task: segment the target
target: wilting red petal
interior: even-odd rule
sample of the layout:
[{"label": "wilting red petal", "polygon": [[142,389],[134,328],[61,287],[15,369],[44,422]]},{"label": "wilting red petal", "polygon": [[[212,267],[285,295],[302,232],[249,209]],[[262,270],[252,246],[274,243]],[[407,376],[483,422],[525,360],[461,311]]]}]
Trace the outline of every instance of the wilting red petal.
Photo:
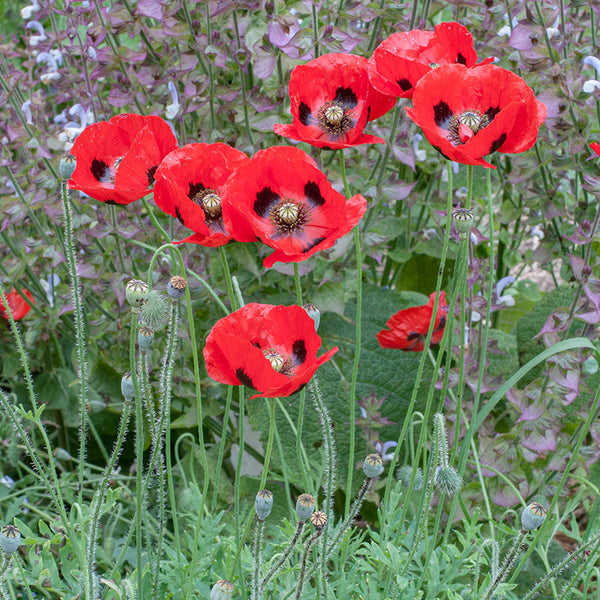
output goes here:
[{"label": "wilting red petal", "polygon": [[[10,312],[14,320],[21,320],[31,309],[30,304],[17,292],[15,288],[13,288],[9,293],[5,294],[10,310]],[[0,299],[0,314],[4,319],[9,319],[9,315],[5,308],[4,304]],[[32,294],[28,290],[24,289],[22,291],[32,305],[34,301]]]}]

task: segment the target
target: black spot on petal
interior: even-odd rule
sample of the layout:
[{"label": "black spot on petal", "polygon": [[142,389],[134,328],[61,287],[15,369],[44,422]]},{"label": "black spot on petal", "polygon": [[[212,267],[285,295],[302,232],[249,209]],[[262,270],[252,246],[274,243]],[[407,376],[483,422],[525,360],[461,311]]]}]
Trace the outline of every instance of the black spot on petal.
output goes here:
[{"label": "black spot on petal", "polygon": [[119,204],[115,201],[111,199],[109,199],[104,201],[105,204],[113,205],[117,205]]},{"label": "black spot on petal", "polygon": [[495,116],[500,112],[500,108],[498,106],[494,107],[490,107],[486,110],[484,114],[488,117],[490,123],[494,120]]},{"label": "black spot on petal", "polygon": [[371,107],[370,105],[367,110],[367,122],[370,121]]},{"label": "black spot on petal", "polygon": [[260,349],[261,347],[259,342],[257,341],[252,341],[251,344],[256,347]]},{"label": "black spot on petal", "polygon": [[310,243],[306,248],[303,248],[302,253],[306,253],[326,239],[325,237],[319,237],[321,238],[317,238]]},{"label": "black spot on petal", "polygon": [[492,153],[496,151],[503,145],[507,138],[507,134],[503,133],[500,137],[493,142],[490,147],[489,153]]},{"label": "black spot on petal", "polygon": [[442,152],[442,150],[438,147],[434,145],[433,144],[433,148],[439,152],[442,156],[448,160],[452,160],[452,159]]},{"label": "black spot on petal", "polygon": [[294,341],[292,348],[292,353],[294,357],[297,364],[301,364],[305,362],[307,353],[305,341],[301,339]]},{"label": "black spot on petal", "polygon": [[407,336],[406,340],[410,341],[418,339],[421,337],[421,334],[417,332],[410,332]]},{"label": "black spot on petal", "polygon": [[441,330],[445,327],[446,321],[446,317],[444,316],[443,315],[440,319],[438,326],[436,329],[436,331],[440,331]]},{"label": "black spot on petal", "polygon": [[442,127],[446,125],[448,120],[452,117],[453,113],[447,103],[441,100],[438,104],[434,105],[433,109],[434,113],[434,121],[438,127]]},{"label": "black spot on petal", "polygon": [[309,125],[308,121],[310,116],[311,116],[311,111],[309,106],[303,102],[300,102],[299,109],[299,118],[300,122],[304,125]]},{"label": "black spot on petal", "polygon": [[107,163],[102,160],[98,159],[93,159],[91,165],[91,172],[93,176],[97,181],[102,182],[107,181],[110,174],[110,169]]},{"label": "black spot on petal", "polygon": [[189,185],[188,197],[192,200],[194,200],[195,196],[199,193],[204,191],[207,188],[201,183],[194,183],[190,182]]},{"label": "black spot on petal", "polygon": [[356,94],[350,89],[352,88],[338,87],[335,94],[334,102],[337,102],[343,105],[347,108],[354,108],[358,102]]},{"label": "black spot on petal", "polygon": [[155,173],[158,167],[158,165],[157,165],[150,167],[147,171],[148,186],[152,186],[154,184],[155,180]]},{"label": "black spot on petal", "polygon": [[459,52],[456,59],[456,63],[466,65],[466,60],[464,56],[460,53]]},{"label": "black spot on petal", "polygon": [[411,89],[412,85],[410,81],[406,78],[402,78],[402,79],[397,80],[397,82],[399,86],[403,91],[407,91]]},{"label": "black spot on petal", "polygon": [[238,368],[235,373],[240,383],[250,388],[255,389],[253,382],[249,375],[242,369],[244,368]]},{"label": "black spot on petal", "polygon": [[185,224],[180,212],[179,208],[176,205],[175,210],[176,218],[178,219],[181,224],[185,226]]},{"label": "black spot on petal", "polygon": [[279,201],[279,195],[268,187],[266,187],[256,194],[256,199],[253,206],[253,209],[256,214],[262,218],[266,218],[267,217],[272,206]]},{"label": "black spot on petal", "polygon": [[326,202],[322,195],[319,187],[316,182],[309,181],[311,182],[306,183],[304,187],[304,191],[307,201],[314,206],[321,206]]}]

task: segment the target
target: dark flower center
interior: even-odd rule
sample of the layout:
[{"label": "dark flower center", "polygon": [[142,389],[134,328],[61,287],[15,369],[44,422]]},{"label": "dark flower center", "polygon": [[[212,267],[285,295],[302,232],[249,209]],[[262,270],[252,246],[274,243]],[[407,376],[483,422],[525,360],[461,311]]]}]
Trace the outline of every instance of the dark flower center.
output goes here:
[{"label": "dark flower center", "polygon": [[335,100],[326,103],[318,109],[317,118],[320,127],[329,134],[335,136],[341,136],[354,126],[354,121],[348,114],[347,108],[340,102]]},{"label": "dark flower center", "polygon": [[274,371],[281,373],[287,376],[291,376],[292,365],[292,361],[288,358],[284,358],[279,352],[272,348],[267,349],[262,352],[270,363]]},{"label": "dark flower center", "polygon": [[309,222],[310,218],[306,205],[302,202],[288,199],[283,199],[273,206],[269,212],[269,220],[276,226],[280,233],[284,233],[288,234],[302,227]]},{"label": "dark flower center", "polygon": [[452,115],[448,125],[448,139],[456,145],[465,144],[480,131],[491,123],[489,116],[485,113],[483,114],[476,110],[469,110],[457,115]]},{"label": "dark flower center", "polygon": [[216,190],[208,189],[202,189],[195,194],[192,198],[192,201],[202,208],[206,216],[207,221],[221,219],[222,215],[221,199]]}]

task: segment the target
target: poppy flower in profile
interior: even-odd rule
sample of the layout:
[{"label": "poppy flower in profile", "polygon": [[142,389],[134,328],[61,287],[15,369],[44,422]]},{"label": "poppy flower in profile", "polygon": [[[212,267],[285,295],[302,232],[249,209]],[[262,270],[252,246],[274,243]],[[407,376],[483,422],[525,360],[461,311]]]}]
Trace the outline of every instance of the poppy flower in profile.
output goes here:
[{"label": "poppy flower in profile", "polygon": [[196,232],[181,241],[212,247],[222,246],[232,239],[224,224],[223,217],[221,190],[234,170],[249,159],[246,154],[223,143],[208,144],[194,143],[172,151],[163,160],[156,171],[155,178],[154,199],[158,207],[166,213],[176,218],[186,227]]},{"label": "poppy flower in profile", "polygon": [[337,239],[347,234],[360,220],[366,209],[366,199],[359,194],[348,199],[334,189],[312,159],[299,148],[275,146],[257,153],[248,162],[241,165],[227,182],[223,191],[225,224],[235,239],[242,242],[253,242],[258,238],[276,251],[264,260],[264,266],[269,268],[276,262],[302,262],[319,251],[332,247]]},{"label": "poppy flower in profile", "polygon": [[535,143],[540,126],[544,123],[547,112],[546,106],[536,99],[532,90],[523,79],[511,72],[493,65],[482,65],[469,69],[461,64],[442,66],[430,72],[420,80],[415,89],[412,108],[406,108],[408,116],[421,127],[429,142],[446,158],[463,164],[478,165],[495,168],[482,157],[497,151],[504,153],[519,153],[530,149]]},{"label": "poppy flower in profile", "polygon": [[590,143],[589,146],[599,157],[600,155],[600,144],[596,143]]},{"label": "poppy flower in profile", "polygon": [[315,330],[314,321],[301,306],[277,306],[265,304],[250,303],[218,321],[209,333],[203,353],[208,374],[214,380],[230,385],[245,385],[257,391],[251,398],[262,397],[288,397],[308,383],[318,368],[337,352],[337,346],[317,358],[317,352],[321,345],[321,340]]},{"label": "poppy flower in profile", "polygon": [[76,139],[70,152],[76,159],[77,166],[68,184],[69,188],[78,190],[97,200],[111,204],[128,204],[148,194],[154,182],[155,173],[161,161],[166,155],[177,147],[177,141],[168,123],[158,116],[142,116],[134,114],[122,114],[105,121],[89,125]]},{"label": "poppy flower in profile", "polygon": [[[433,314],[433,307],[436,293],[432,293],[428,303],[424,305],[401,310],[391,317],[387,322],[388,329],[381,330],[376,336],[381,347],[399,349],[417,352],[424,350],[424,344]],[[442,338],[446,322],[446,315],[448,310],[445,292],[441,292],[439,296],[438,308],[435,318],[434,328],[430,344],[438,344]]]},{"label": "poppy flower in profile", "polygon": [[363,57],[347,54],[333,53],[324,55],[294,68],[290,78],[289,91],[293,121],[291,125],[277,124],[273,128],[277,134],[322,148],[337,149],[368,143],[383,143],[384,139],[362,133],[368,121],[380,117],[391,109],[395,103],[395,97],[385,95],[375,90],[369,81],[367,69],[368,61]]},{"label": "poppy flower in profile", "polygon": [[[17,292],[15,288],[13,288],[9,293],[5,294],[12,317],[15,321],[23,318],[31,309],[30,303],[31,304],[35,303],[32,294],[26,289],[22,290],[23,293],[29,301],[29,303]],[[0,314],[3,318],[8,320],[9,316],[3,303],[0,298]]]},{"label": "poppy flower in profile", "polygon": [[[476,64],[477,56],[473,46],[473,39],[467,28],[455,22],[438,24],[433,31],[416,30],[394,33],[378,46],[369,60],[368,71],[372,85],[382,93],[405,98],[412,98],[417,82],[434,68],[449,64],[462,64],[470,68]],[[482,64],[490,62],[492,58],[484,60]]]}]

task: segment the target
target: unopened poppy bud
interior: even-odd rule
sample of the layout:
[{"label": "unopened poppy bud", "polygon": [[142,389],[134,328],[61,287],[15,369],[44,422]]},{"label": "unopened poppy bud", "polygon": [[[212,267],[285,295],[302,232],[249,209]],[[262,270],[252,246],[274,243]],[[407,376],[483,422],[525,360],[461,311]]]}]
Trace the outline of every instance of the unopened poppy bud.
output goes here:
[{"label": "unopened poppy bud", "polygon": [[185,294],[185,290],[187,286],[187,282],[183,277],[179,276],[173,276],[170,280],[167,286],[167,292],[170,297],[175,300],[181,298]]},{"label": "unopened poppy bud", "polygon": [[[398,469],[396,473],[396,477],[401,483],[405,487],[409,487],[411,480],[413,476],[413,467],[409,465],[404,465]],[[423,477],[422,468],[418,467],[414,476],[413,490],[417,491],[422,489],[424,480]]]},{"label": "unopened poppy bud", "polygon": [[598,362],[594,357],[590,357],[584,361],[582,368],[584,373],[588,375],[592,375],[598,372]]},{"label": "unopened poppy bud", "polygon": [[64,180],[69,180],[72,176],[76,168],[76,159],[72,154],[67,154],[61,158],[59,165],[59,171],[60,177]]},{"label": "unopened poppy bud", "polygon": [[257,518],[261,521],[265,520],[271,512],[273,505],[273,495],[271,491],[264,489],[266,490],[261,490],[257,493],[255,501],[255,510]]},{"label": "unopened poppy bud", "polygon": [[454,210],[452,214],[453,220],[454,225],[459,234],[460,239],[465,239],[466,234],[468,233],[473,225],[474,213],[472,209],[459,208]]},{"label": "unopened poppy bud", "polygon": [[152,328],[145,326],[141,326],[138,332],[138,346],[143,353],[152,348],[155,336],[155,332]]},{"label": "unopened poppy bud", "polygon": [[307,303],[303,305],[303,308],[311,318],[314,322],[315,326],[315,331],[317,331],[320,323],[320,312],[317,306],[311,303]]},{"label": "unopened poppy bud", "polygon": [[547,509],[538,502],[532,502],[521,512],[521,519],[522,529],[525,531],[530,531],[539,528],[545,520],[547,513]]},{"label": "unopened poppy bud", "polygon": [[229,600],[233,597],[234,585],[230,581],[226,580],[220,580],[216,582],[211,591],[209,600]]},{"label": "unopened poppy bud", "polygon": [[449,496],[452,496],[462,488],[462,478],[453,467],[437,467],[435,474],[434,482],[437,488],[443,493]]},{"label": "unopened poppy bud", "polygon": [[326,527],[327,523],[327,515],[322,511],[316,511],[311,515],[310,520],[313,525],[317,531],[322,531]]},{"label": "unopened poppy bud", "polygon": [[363,471],[366,477],[370,479],[377,477],[382,473],[384,469],[382,457],[377,454],[369,454],[365,459],[363,465]]},{"label": "unopened poppy bud", "polygon": [[21,542],[21,534],[17,527],[13,525],[8,525],[3,527],[0,533],[0,547],[4,553],[11,554],[17,550]]},{"label": "unopened poppy bud", "polygon": [[165,326],[167,314],[167,305],[164,298],[164,295],[153,290],[148,292],[145,301],[140,310],[140,321],[146,326],[154,330],[158,330]]},{"label": "unopened poppy bud", "polygon": [[122,394],[126,401],[131,401],[135,396],[135,390],[131,374],[132,373],[128,372],[123,375],[121,382],[121,390]]},{"label": "unopened poppy bud", "polygon": [[149,292],[149,286],[144,281],[133,279],[126,284],[126,298],[131,307],[133,313],[139,313],[140,308],[145,302]]},{"label": "unopened poppy bud", "polygon": [[310,494],[305,493],[300,495],[297,500],[296,505],[296,511],[299,522],[305,522],[310,518],[314,511],[316,502],[314,497]]}]

